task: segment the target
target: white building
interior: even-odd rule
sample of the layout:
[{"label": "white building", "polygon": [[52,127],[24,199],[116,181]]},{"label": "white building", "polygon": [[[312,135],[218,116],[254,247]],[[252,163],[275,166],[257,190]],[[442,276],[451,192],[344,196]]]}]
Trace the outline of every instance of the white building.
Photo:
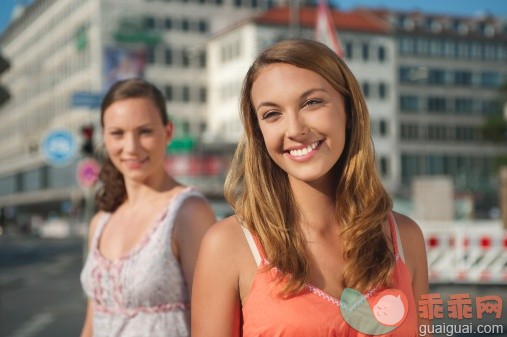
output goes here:
[{"label": "white building", "polygon": [[121,60],[127,60],[144,66],[126,74],[131,76],[142,68],[145,76],[165,93],[170,117],[176,124],[177,137],[187,135],[198,139],[205,128],[205,103],[207,99],[205,44],[208,36],[257,11],[284,1],[227,0],[36,0],[24,8],[19,8],[16,15],[0,37],[1,52],[10,62],[11,66],[0,78],[11,94],[11,99],[0,108],[0,208],[11,207],[8,213],[16,214],[53,211],[57,213],[73,209],[82,197],[83,192],[77,185],[75,176],[78,159],[63,167],[47,165],[40,153],[40,143],[45,133],[56,127],[74,131],[80,142],[80,128],[89,123],[95,124],[95,139],[99,143],[98,104],[112,73]]},{"label": "white building", "polygon": [[[396,110],[396,62],[395,41],[389,33],[389,25],[372,18],[370,14],[364,11],[342,12],[333,11],[333,16],[338,34],[347,54],[346,61],[362,86],[370,112],[374,140],[384,182],[389,189],[394,190],[399,182],[398,178],[400,174],[396,146],[397,115],[392,112]],[[208,141],[215,142],[236,143],[240,137],[242,128],[239,116],[239,106],[238,99],[243,79],[249,67],[259,52],[276,41],[290,37],[291,33],[290,28],[291,13],[289,8],[275,8],[239,23],[211,37],[208,43],[208,86],[209,90],[208,109]],[[316,16],[316,8],[301,8],[298,20],[301,26],[298,36],[313,39]]]}]

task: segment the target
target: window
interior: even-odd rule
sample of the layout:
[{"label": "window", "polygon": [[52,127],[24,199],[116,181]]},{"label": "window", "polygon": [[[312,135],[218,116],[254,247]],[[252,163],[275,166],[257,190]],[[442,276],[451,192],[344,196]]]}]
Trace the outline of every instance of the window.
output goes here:
[{"label": "window", "polygon": [[472,82],[472,73],[469,71],[456,71],[454,74],[454,81],[456,85],[467,86],[471,86]]},{"label": "window", "polygon": [[184,67],[188,67],[190,64],[189,52],[186,50],[182,50],[182,64]]},{"label": "window", "polygon": [[369,57],[369,45],[367,44],[363,44],[362,47],[362,60],[364,61],[368,61]]},{"label": "window", "polygon": [[400,108],[402,111],[409,112],[414,112],[419,110],[419,99],[417,96],[409,95],[402,95],[400,98]]},{"label": "window", "polygon": [[164,21],[164,26],[167,30],[171,30],[173,27],[173,22],[171,18],[166,18]]},{"label": "window", "polygon": [[362,89],[364,97],[367,98],[369,97],[370,93],[370,87],[368,82],[364,82],[362,85]]},{"label": "window", "polygon": [[388,123],[384,120],[383,119],[379,121],[379,131],[381,136],[386,136],[388,133]]},{"label": "window", "polygon": [[144,18],[144,22],[143,24],[144,28],[148,28],[151,29],[155,28],[156,24],[155,19],[152,17],[146,17]]},{"label": "window", "polygon": [[383,156],[380,159],[380,168],[381,174],[384,178],[385,177],[389,175],[389,161],[387,157]]},{"label": "window", "polygon": [[429,71],[428,78],[428,82],[429,84],[438,85],[444,85],[445,83],[445,71],[441,69],[430,69]]},{"label": "window", "polygon": [[446,99],[442,97],[429,97],[427,101],[427,108],[429,112],[445,112],[446,110]]},{"label": "window", "polygon": [[385,61],[386,57],[386,53],[385,48],[384,46],[379,46],[378,51],[378,60],[381,62]]},{"label": "window", "polygon": [[417,124],[406,123],[402,123],[401,125],[401,129],[400,136],[402,140],[418,139],[419,137],[419,129]]},{"label": "window", "polygon": [[387,87],[385,83],[381,82],[378,86],[378,94],[381,99],[385,99],[387,95]]},{"label": "window", "polygon": [[408,67],[400,67],[399,72],[399,81],[402,83],[408,83],[412,82],[411,79],[411,69]]},{"label": "window", "polygon": [[472,114],[473,112],[473,107],[474,103],[472,99],[466,98],[456,98],[455,101],[455,112],[458,114]]},{"label": "window", "polygon": [[185,31],[189,31],[190,27],[190,23],[189,23],[188,19],[183,19],[181,23],[182,30]]},{"label": "window", "polygon": [[496,72],[483,72],[481,75],[481,86],[488,88],[495,88],[500,86],[501,82],[501,78],[500,73]]},{"label": "window", "polygon": [[201,33],[205,33],[208,32],[208,22],[204,20],[200,20],[199,23],[199,30]]},{"label": "window", "polygon": [[150,64],[155,64],[155,52],[154,48],[150,47],[151,48],[147,48],[146,55],[147,63]]},{"label": "window", "polygon": [[346,42],[345,45],[345,55],[347,59],[352,59],[353,57],[353,44],[350,42]]},{"label": "window", "polygon": [[183,86],[182,91],[182,100],[185,102],[189,102],[190,100],[190,88],[187,86]]},{"label": "window", "polygon": [[167,101],[173,101],[173,87],[170,85],[166,85],[165,88],[164,93],[165,91],[165,97]]},{"label": "window", "polygon": [[207,96],[207,91],[205,87],[201,87],[199,93],[199,101],[202,103],[206,102]]},{"label": "window", "polygon": [[173,60],[172,51],[171,49],[166,49],[165,52],[165,59],[164,61],[166,65],[171,65],[173,64]]},{"label": "window", "polygon": [[206,53],[205,51],[201,51],[200,53],[199,51],[199,67],[201,68],[205,68],[206,66]]}]

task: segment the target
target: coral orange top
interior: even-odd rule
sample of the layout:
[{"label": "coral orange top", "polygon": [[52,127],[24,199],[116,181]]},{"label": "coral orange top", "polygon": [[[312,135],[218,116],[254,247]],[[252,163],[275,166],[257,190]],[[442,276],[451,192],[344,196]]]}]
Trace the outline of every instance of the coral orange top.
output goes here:
[{"label": "coral orange top", "polygon": [[[257,239],[253,237],[247,229],[243,228],[246,237],[259,268],[254,278],[253,285],[242,307],[243,321],[243,337],[260,337],[264,336],[275,337],[289,336],[294,337],[322,336],[359,337],[369,336],[418,337],[417,312],[411,284],[411,277],[408,269],[404,262],[403,253],[398,231],[394,218],[391,213],[388,215],[396,262],[393,280],[395,291],[405,295],[403,310],[405,314],[404,319],[399,322],[400,316],[395,315],[397,311],[389,313],[397,323],[391,321],[391,326],[381,323],[375,319],[381,308],[379,297],[394,289],[375,289],[364,295],[359,294],[363,299],[363,303],[359,303],[356,307],[364,310],[356,309],[353,305],[351,315],[356,323],[357,331],[348,323],[351,319],[346,320],[342,312],[346,304],[312,285],[308,285],[300,292],[288,298],[276,297],[281,285],[276,283],[276,267],[266,271],[261,271],[268,263],[263,250]],[[370,327],[379,325],[381,329],[374,332],[364,327]],[[385,299],[393,299],[395,296],[386,296]],[[385,332],[386,327],[392,331]]]}]

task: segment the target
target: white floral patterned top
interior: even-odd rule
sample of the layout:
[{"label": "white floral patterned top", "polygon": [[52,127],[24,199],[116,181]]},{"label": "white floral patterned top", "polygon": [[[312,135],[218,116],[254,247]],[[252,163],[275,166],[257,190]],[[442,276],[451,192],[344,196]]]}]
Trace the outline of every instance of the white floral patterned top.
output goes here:
[{"label": "white floral patterned top", "polygon": [[112,213],[104,213],[98,224],[85,264],[81,273],[81,282],[86,295],[94,302],[93,337],[133,337],[190,336],[190,317],[188,289],[180,266],[172,250],[172,235],[174,222],[179,209],[185,200],[190,197],[205,198],[198,192],[187,187],[173,198],[150,232],[127,254],[116,260],[108,260],[99,251],[99,239]]}]

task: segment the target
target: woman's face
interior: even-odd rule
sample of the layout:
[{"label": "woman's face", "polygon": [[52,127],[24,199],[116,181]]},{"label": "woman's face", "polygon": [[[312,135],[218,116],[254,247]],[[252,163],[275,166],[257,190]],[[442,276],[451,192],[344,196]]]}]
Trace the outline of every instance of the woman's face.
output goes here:
[{"label": "woman's face", "polygon": [[125,180],[132,180],[143,183],[148,183],[151,178],[163,173],[163,164],[165,156],[166,146],[172,137],[172,124],[163,125],[159,110],[150,98],[130,98],[123,100],[117,101],[110,105],[104,112],[103,121],[104,125],[103,132],[104,143],[109,157],[118,170],[123,174]]},{"label": "woman's face", "polygon": [[288,173],[289,180],[294,179],[307,182],[331,182],[333,178],[331,170],[340,157],[344,149],[347,123],[345,107],[342,95],[331,86],[325,79],[315,72],[284,63],[275,63],[262,68],[253,84],[251,94],[251,99],[253,104],[268,153],[278,166]]}]

